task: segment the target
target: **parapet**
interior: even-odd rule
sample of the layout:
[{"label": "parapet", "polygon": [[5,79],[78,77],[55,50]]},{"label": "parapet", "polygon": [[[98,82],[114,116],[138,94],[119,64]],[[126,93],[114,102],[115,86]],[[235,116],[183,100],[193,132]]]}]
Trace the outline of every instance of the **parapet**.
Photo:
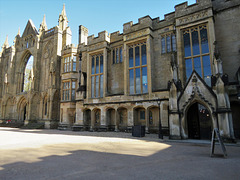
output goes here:
[{"label": "parapet", "polygon": [[111,33],[110,36],[110,41],[111,43],[119,41],[122,41],[123,39],[123,34],[119,34],[121,33],[118,31]]},{"label": "parapet", "polygon": [[94,35],[88,36],[87,41],[88,39],[88,43],[87,43],[88,45],[95,44],[100,42],[104,42],[105,41],[110,42],[110,36],[107,31],[103,31],[98,33],[98,37],[94,37]]},{"label": "parapet", "polygon": [[44,38],[50,37],[50,36],[54,35],[55,29],[55,27],[52,28],[44,32]]},{"label": "parapet", "polygon": [[65,46],[62,48],[62,55],[64,55],[69,54],[73,52],[77,52],[77,47],[74,46],[74,44],[70,44]]},{"label": "parapet", "polygon": [[138,23],[134,24],[133,23],[132,21],[129,22],[124,24],[123,27],[123,32],[124,34],[136,31],[137,30],[142,29],[148,27],[152,28],[152,21],[153,21],[151,17],[148,15],[144,17],[138,19]]},{"label": "parapet", "polygon": [[212,1],[210,0],[196,0],[196,3],[192,4],[193,5],[188,5],[188,3],[186,2],[179,4],[175,6],[175,16],[176,18],[199,11],[199,10],[206,9],[210,7],[212,7]]}]

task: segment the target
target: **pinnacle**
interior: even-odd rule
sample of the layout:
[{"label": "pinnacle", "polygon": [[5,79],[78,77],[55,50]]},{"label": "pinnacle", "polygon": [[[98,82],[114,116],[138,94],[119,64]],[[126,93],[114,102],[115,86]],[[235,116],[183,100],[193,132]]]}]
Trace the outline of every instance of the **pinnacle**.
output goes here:
[{"label": "pinnacle", "polygon": [[2,47],[4,47],[8,48],[9,46],[8,39],[8,35],[7,35],[4,43]]}]

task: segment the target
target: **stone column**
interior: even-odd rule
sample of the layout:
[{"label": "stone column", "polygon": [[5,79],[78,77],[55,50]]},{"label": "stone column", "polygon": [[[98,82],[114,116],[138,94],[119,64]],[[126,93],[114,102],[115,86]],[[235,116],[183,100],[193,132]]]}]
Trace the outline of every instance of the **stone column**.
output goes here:
[{"label": "stone column", "polygon": [[115,132],[118,132],[119,130],[119,115],[117,110],[115,110]]},{"label": "stone column", "polygon": [[182,44],[182,35],[181,30],[178,26],[176,29],[176,37],[177,53],[177,66],[179,67],[178,69],[179,79],[184,80],[185,78],[184,73],[186,72],[182,71],[185,69],[184,64],[186,64],[182,62],[184,61],[183,50],[184,48]]},{"label": "stone column", "polygon": [[103,53],[103,97],[106,97],[107,93],[107,50],[108,49],[104,48]]},{"label": "stone column", "polygon": [[133,117],[134,119],[133,114],[133,108],[129,108],[131,109],[128,109],[128,130],[132,130],[132,126],[134,125],[134,121]]},{"label": "stone column", "polygon": [[214,57],[214,43],[216,39],[215,36],[215,31],[213,18],[209,18],[208,25],[208,32],[209,36],[207,37],[209,37],[208,42],[209,40],[209,45],[210,59],[212,68],[211,68],[213,72],[212,73],[212,74],[216,74],[216,71],[214,67],[213,69],[213,64],[217,63],[215,62],[211,62],[216,58],[212,58]]},{"label": "stone column", "polygon": [[81,109],[81,105],[78,103],[76,103],[76,120],[75,124],[78,125],[84,126],[84,125],[83,112],[84,114],[82,107]]},{"label": "stone column", "polygon": [[153,54],[152,55],[153,51],[153,46],[152,37],[150,36],[148,36],[146,44],[147,50],[147,72],[148,88],[148,93],[151,94],[152,92],[152,82],[151,71],[152,73],[151,65]]},{"label": "stone column", "polygon": [[124,80],[124,95],[127,95],[128,93],[128,55],[127,50],[128,52],[128,48],[126,44],[127,43],[124,43],[123,50],[123,60],[124,70],[123,68],[124,74],[124,78],[123,76]]},{"label": "stone column", "polygon": [[107,127],[106,116],[107,118],[106,114],[107,112],[102,106],[101,110],[100,125],[101,130],[102,130],[106,131],[107,129]]},{"label": "stone column", "polygon": [[146,119],[145,125],[146,125],[145,129],[146,133],[149,133],[149,108],[148,108],[144,111],[146,112],[145,115],[145,121]]},{"label": "stone column", "polygon": [[95,122],[95,114],[94,110],[91,110],[91,120],[90,131],[93,131],[94,126]]},{"label": "stone column", "polygon": [[91,96],[90,97],[91,93],[91,79],[90,75],[91,73],[91,69],[90,65],[91,65],[90,61],[90,57],[88,53],[87,54],[87,79],[86,94],[88,100]]}]

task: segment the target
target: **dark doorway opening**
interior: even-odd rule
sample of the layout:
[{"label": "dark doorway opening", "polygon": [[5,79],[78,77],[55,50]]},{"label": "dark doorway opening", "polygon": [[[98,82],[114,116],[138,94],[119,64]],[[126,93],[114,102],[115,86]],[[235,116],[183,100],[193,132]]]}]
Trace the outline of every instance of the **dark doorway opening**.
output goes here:
[{"label": "dark doorway opening", "polygon": [[240,103],[234,102],[231,103],[232,115],[233,124],[234,134],[235,138],[240,139],[240,117],[239,119],[240,115]]},{"label": "dark doorway opening", "polygon": [[191,139],[211,139],[212,126],[212,122],[211,118],[210,113],[206,107],[198,103],[194,103],[188,110],[187,116],[188,132],[188,137]]},{"label": "dark doorway opening", "polygon": [[26,119],[27,114],[26,107],[26,105],[24,108],[23,121],[27,120]]}]

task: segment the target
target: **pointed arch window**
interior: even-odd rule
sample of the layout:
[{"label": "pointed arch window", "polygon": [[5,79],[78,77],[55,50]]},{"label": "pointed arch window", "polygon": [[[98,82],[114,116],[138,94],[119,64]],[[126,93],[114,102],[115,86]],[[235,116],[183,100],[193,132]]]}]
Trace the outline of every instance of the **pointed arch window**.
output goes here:
[{"label": "pointed arch window", "polygon": [[23,92],[26,92],[30,90],[31,88],[33,72],[33,66],[34,58],[31,54],[30,57],[28,59],[27,63],[25,67],[23,79],[23,89],[22,87]]}]

